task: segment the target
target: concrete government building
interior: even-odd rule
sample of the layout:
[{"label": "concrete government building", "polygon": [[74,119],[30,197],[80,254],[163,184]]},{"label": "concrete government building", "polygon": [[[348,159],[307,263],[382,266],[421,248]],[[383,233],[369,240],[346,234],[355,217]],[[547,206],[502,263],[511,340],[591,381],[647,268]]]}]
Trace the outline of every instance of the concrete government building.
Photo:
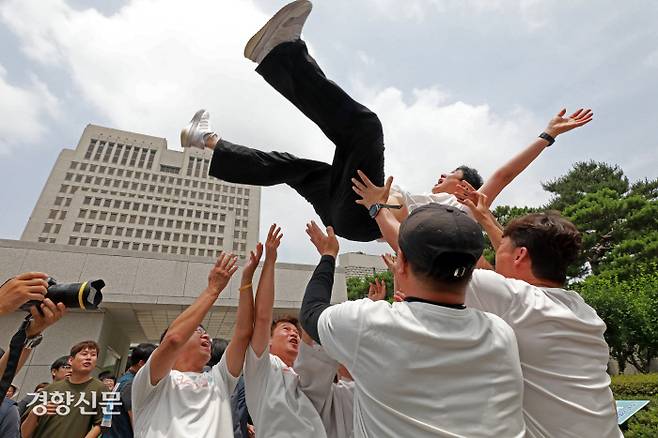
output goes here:
[{"label": "concrete government building", "polygon": [[[161,333],[205,288],[208,274],[218,253],[224,249],[244,257],[259,239],[260,188],[229,183],[207,176],[212,151],[189,148],[182,151],[168,150],[166,139],[91,125],[87,125],[76,148],[62,150],[44,187],[20,240],[0,240],[0,282],[25,271],[43,271],[65,284],[101,278],[106,282],[101,309],[94,311],[73,310],[45,333],[43,343],[35,349],[26,365],[14,380],[22,395],[32,391],[37,383],[50,380],[49,366],[57,358],[67,354],[72,344],[91,338],[102,346],[96,371],[108,370],[120,375],[124,369],[131,344],[158,340]],[[276,270],[275,313],[298,313],[307,281],[316,265],[278,263]],[[212,337],[230,338],[235,322],[240,274],[238,270],[203,323]],[[5,349],[25,314],[21,311],[0,318],[0,345]],[[345,270],[339,267],[336,271],[333,295],[334,303],[346,300]]]}]

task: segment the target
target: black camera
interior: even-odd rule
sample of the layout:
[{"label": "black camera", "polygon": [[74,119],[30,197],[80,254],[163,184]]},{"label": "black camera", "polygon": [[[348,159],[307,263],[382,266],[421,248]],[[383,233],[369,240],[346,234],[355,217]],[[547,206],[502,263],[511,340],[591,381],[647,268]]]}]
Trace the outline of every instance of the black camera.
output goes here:
[{"label": "black camera", "polygon": [[[57,283],[54,278],[50,277],[47,279],[48,285],[47,292],[44,298],[48,298],[55,304],[62,302],[68,308],[76,308],[86,310],[96,310],[103,299],[101,289],[105,286],[105,282],[101,279],[82,282],[84,283]],[[41,301],[33,300],[21,305],[22,310],[29,311],[32,306],[39,305]]]}]

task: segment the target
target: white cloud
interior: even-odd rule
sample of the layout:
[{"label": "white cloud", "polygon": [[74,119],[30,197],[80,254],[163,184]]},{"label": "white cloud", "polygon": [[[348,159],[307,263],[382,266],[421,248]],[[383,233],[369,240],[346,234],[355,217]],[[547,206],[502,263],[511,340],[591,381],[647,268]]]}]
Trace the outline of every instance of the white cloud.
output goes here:
[{"label": "white cloud", "polygon": [[[229,140],[267,150],[278,149],[309,158],[331,161],[333,146],[316,127],[272,89],[253,70],[254,64],[242,58],[243,44],[269,17],[250,1],[216,0],[174,1],[133,0],[112,16],[105,16],[92,9],[76,11],[61,0],[24,0],[5,2],[0,8],[2,19],[18,36],[27,55],[39,62],[64,69],[70,76],[77,95],[97,110],[104,122],[116,128],[168,137],[171,147],[178,148],[178,130],[199,107],[210,108],[216,128]],[[500,114],[484,103],[476,104],[458,101],[437,87],[415,90],[407,96],[397,88],[372,89],[356,82],[354,95],[378,113],[384,125],[386,144],[386,171],[411,190],[428,190],[440,173],[465,163],[477,167],[485,177],[536,133],[538,124],[533,115],[522,109]],[[261,218],[261,237],[272,221],[284,226],[287,242],[281,252],[283,261],[311,262],[317,258],[304,233],[304,222],[315,217],[311,207],[290,188],[264,188]],[[531,169],[509,190],[505,199],[529,199],[531,193],[518,189],[531,181],[537,186],[537,176]],[[385,245],[350,243],[343,245],[344,250],[368,249],[382,251]],[[37,96],[48,96],[46,108],[52,108],[54,100],[45,87],[35,85],[32,91]],[[81,129],[87,123],[99,123],[94,120],[79,120]],[[17,130],[3,135],[15,138]],[[33,120],[41,116],[38,112],[31,115]],[[413,1],[419,8],[423,1]]]},{"label": "white cloud", "polygon": [[393,21],[410,20],[420,22],[435,14],[445,15],[449,14],[453,17],[486,15],[490,17],[494,14],[501,16],[517,18],[531,31],[544,27],[547,23],[549,10],[553,7],[552,3],[541,0],[405,0],[402,8],[399,0],[368,0],[374,11],[379,15]]},{"label": "white cloud", "polygon": [[30,75],[30,83],[28,87],[23,87],[10,84],[7,80],[7,70],[0,65],[0,109],[0,118],[2,122],[0,126],[0,155],[8,155],[17,146],[38,142],[46,131],[42,118],[51,118],[56,116],[58,101],[49,91],[47,86],[34,75]]}]

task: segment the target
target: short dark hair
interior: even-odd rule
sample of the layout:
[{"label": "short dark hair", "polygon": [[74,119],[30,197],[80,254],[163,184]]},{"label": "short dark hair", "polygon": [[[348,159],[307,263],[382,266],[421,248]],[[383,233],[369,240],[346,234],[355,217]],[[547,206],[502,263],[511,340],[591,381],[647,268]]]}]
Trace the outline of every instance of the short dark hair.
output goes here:
[{"label": "short dark hair", "polygon": [[100,347],[95,341],[91,340],[87,340],[78,343],[74,345],[71,349],[69,357],[75,357],[77,354],[85,349],[96,350],[97,356],[100,352]]},{"label": "short dark hair", "polygon": [[477,170],[473,168],[469,167],[465,165],[462,165],[455,169],[455,171],[459,170],[462,171],[463,176],[462,180],[467,181],[476,190],[480,188],[483,184],[483,179]]},{"label": "short dark hair", "polygon": [[99,380],[110,379],[116,381],[116,376],[114,375],[109,371],[103,371],[105,372],[101,372],[98,377]]},{"label": "short dark hair", "polygon": [[210,359],[206,365],[211,367],[219,363],[227,347],[229,342],[225,339],[221,338],[213,338],[211,344],[211,355]]},{"label": "short dark hair", "polygon": [[545,212],[529,214],[510,221],[503,232],[503,237],[509,237],[516,247],[526,247],[532,264],[531,268],[533,275],[538,278],[562,283],[566,282],[567,268],[576,260],[582,245],[582,236],[574,224],[561,216],[558,211],[549,211]]},{"label": "short dark hair", "polygon": [[18,387],[16,385],[12,384],[10,384],[10,388],[13,388],[15,395],[18,391]]},{"label": "short dark hair", "polygon": [[[475,268],[475,264],[470,256],[462,253],[445,253],[438,256],[435,260],[435,264],[428,269],[424,269],[408,260],[411,271],[424,282],[436,288],[446,291],[455,291],[470,281]],[[454,271],[465,266],[469,266],[464,272],[463,276],[457,277],[451,275]]]},{"label": "short dark hair", "polygon": [[41,382],[35,386],[34,392],[36,392],[49,385],[51,384],[47,382]]},{"label": "short dark hair", "polygon": [[291,315],[282,315],[273,319],[271,326],[271,334],[273,333],[276,327],[280,324],[285,323],[289,323],[293,325],[297,328],[298,331],[300,331],[300,327],[298,318]]},{"label": "short dark hair", "polygon": [[130,356],[130,362],[131,366],[136,364],[141,361],[146,362],[156,347],[155,344],[149,343],[141,343],[134,347]]},{"label": "short dark hair", "polygon": [[69,362],[68,360],[70,356],[62,356],[57,359],[51,364],[51,371],[54,370],[58,370],[64,366],[69,366]]}]

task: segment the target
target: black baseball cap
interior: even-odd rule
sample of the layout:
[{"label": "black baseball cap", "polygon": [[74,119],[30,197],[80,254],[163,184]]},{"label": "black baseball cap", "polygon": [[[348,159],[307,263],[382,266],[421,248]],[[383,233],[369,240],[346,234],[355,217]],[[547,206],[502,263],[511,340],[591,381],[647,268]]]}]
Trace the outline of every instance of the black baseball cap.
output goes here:
[{"label": "black baseball cap", "polygon": [[457,281],[471,272],[484,249],[484,240],[481,227],[463,211],[456,207],[432,203],[415,209],[401,225],[399,232],[399,246],[405,257],[415,271],[443,281]]}]

